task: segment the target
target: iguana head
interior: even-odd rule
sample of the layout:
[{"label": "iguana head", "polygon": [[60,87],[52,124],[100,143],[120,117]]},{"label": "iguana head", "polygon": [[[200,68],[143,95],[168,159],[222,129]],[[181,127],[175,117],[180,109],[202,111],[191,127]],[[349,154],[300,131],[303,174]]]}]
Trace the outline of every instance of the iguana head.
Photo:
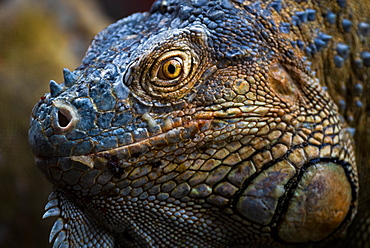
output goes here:
[{"label": "iguana head", "polygon": [[[33,108],[29,138],[38,166],[55,187],[48,209],[55,212],[46,214],[60,216],[50,238],[72,246],[85,239],[91,241],[89,234],[99,230],[105,234],[111,244],[166,246],[222,246],[247,243],[276,244],[315,242],[340,234],[349,224],[356,211],[357,177],[351,139],[344,127],[335,105],[310,70],[301,51],[290,44],[289,37],[276,27],[276,10],[272,5],[243,4],[238,1],[198,1],[157,1],[149,13],[135,14],[113,24],[96,36],[80,66],[72,72],[64,69],[64,83],[50,82],[50,93],[45,94]],[[78,232],[79,225],[84,225],[84,232]]]}]

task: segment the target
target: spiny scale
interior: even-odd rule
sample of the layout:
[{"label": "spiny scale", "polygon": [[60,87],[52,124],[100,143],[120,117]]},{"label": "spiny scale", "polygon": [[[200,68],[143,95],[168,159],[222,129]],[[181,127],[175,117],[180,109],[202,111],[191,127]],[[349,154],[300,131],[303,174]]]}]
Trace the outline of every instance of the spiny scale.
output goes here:
[{"label": "spiny scale", "polygon": [[55,216],[59,216],[60,212],[60,209],[57,207],[53,208],[52,208],[46,211],[43,216],[42,218],[45,219],[49,217]]},{"label": "spiny scale", "polygon": [[53,80],[51,80],[50,83],[50,93],[52,97],[56,97],[57,96],[63,91],[63,87]]},{"label": "spiny scale", "polygon": [[64,80],[65,86],[68,87],[72,86],[76,81],[77,80],[77,76],[72,72],[69,69],[65,68],[63,70]]},{"label": "spiny scale", "polygon": [[51,243],[57,234],[59,234],[62,229],[63,229],[63,224],[64,226],[63,220],[62,218],[58,218],[55,222],[50,233],[49,239],[49,243]]}]

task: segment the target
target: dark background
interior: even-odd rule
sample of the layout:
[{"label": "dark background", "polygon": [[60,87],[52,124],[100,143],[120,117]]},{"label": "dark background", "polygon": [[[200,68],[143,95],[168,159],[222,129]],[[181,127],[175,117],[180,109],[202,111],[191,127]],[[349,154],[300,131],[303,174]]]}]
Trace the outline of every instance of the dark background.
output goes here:
[{"label": "dark background", "polygon": [[122,0],[97,0],[98,3],[103,11],[112,18],[112,19],[117,20],[136,12],[144,12],[150,10],[150,8],[154,0],[142,0],[138,1]]},{"label": "dark background", "polygon": [[92,38],[100,31],[111,23],[134,12],[148,11],[153,1],[149,0],[134,1],[129,0],[0,0],[0,247],[12,248],[17,247],[52,247],[48,242],[49,233],[55,218],[41,220],[48,195],[52,192],[52,187],[38,170],[34,163],[33,156],[28,144],[27,135],[29,124],[29,117],[33,106],[44,93],[49,91],[48,84],[50,78],[62,83],[62,68],[66,67],[72,70],[78,66]]}]

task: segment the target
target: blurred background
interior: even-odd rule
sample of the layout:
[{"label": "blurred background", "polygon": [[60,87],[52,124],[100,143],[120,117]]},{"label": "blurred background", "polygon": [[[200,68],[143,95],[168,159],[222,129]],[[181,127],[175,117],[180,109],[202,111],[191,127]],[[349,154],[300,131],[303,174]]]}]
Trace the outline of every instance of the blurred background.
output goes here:
[{"label": "blurred background", "polygon": [[55,219],[41,220],[48,195],[52,192],[52,187],[35,166],[32,153],[27,140],[29,124],[29,117],[33,106],[44,93],[49,91],[48,85],[51,78],[62,83],[62,68],[66,67],[72,70],[78,67],[91,40],[97,33],[113,22],[132,13],[148,11],[154,0],[142,0],[138,1],[124,0],[0,0],[0,247],[12,248],[17,247],[52,247],[48,242],[49,233]]}]

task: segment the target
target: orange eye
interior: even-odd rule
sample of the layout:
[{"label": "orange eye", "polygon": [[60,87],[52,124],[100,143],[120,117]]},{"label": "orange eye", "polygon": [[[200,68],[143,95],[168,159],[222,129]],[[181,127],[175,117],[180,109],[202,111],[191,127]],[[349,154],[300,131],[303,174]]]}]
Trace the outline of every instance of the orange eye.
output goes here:
[{"label": "orange eye", "polygon": [[171,80],[175,79],[180,76],[183,70],[183,66],[182,61],[181,59],[177,57],[178,58],[170,58],[166,60],[161,64],[160,69],[158,72],[158,78],[165,80]]}]

